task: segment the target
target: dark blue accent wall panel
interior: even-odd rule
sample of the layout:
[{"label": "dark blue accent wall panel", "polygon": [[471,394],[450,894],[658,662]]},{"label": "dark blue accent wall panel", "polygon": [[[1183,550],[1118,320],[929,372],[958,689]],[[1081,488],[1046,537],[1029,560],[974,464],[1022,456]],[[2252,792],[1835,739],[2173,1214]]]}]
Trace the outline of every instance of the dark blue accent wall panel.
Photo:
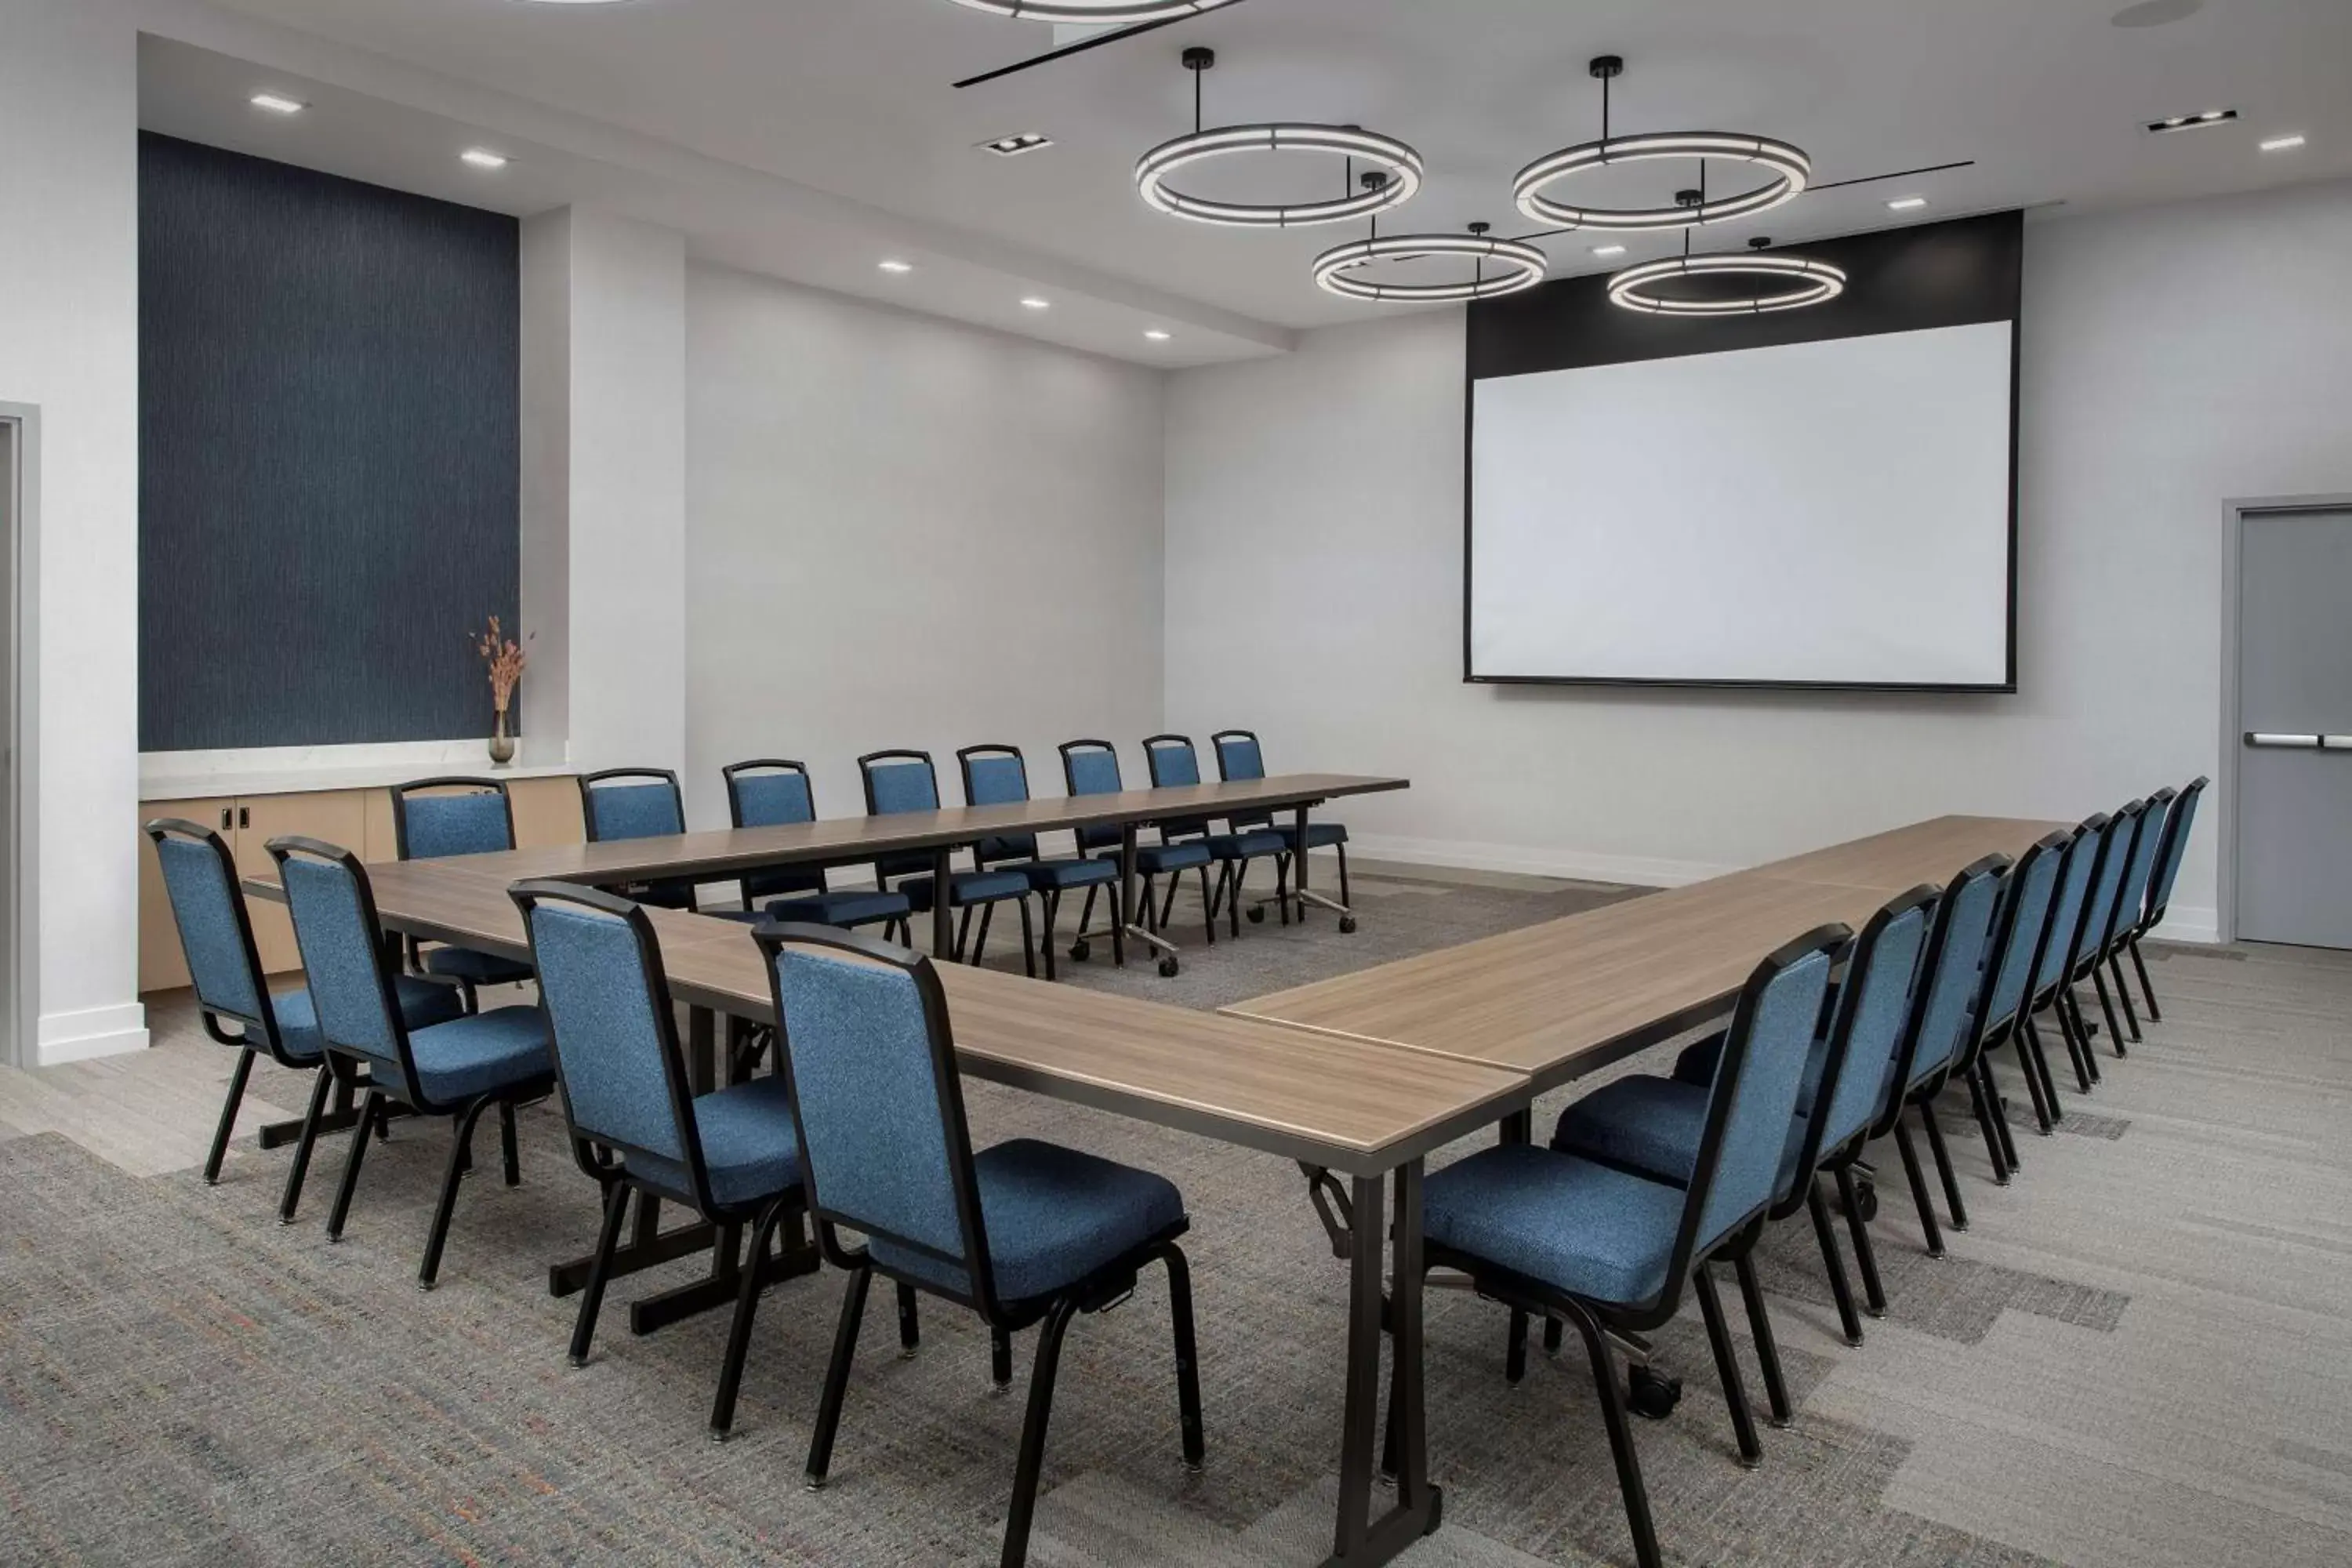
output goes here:
[{"label": "dark blue accent wall panel", "polygon": [[488,733],[493,719],[486,675],[467,635],[494,612],[514,626],[519,595],[519,226],[515,219],[156,135],[141,136],[141,747],[149,751],[452,739]]}]

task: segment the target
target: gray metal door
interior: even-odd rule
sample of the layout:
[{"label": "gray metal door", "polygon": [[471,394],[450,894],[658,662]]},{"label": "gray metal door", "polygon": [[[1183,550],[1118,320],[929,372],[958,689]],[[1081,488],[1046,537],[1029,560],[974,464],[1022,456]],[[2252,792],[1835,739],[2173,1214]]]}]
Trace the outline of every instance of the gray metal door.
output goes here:
[{"label": "gray metal door", "polygon": [[2237,933],[2245,940],[2352,949],[2352,508],[2244,514],[2239,566],[2237,694],[2241,736],[2235,799]]}]

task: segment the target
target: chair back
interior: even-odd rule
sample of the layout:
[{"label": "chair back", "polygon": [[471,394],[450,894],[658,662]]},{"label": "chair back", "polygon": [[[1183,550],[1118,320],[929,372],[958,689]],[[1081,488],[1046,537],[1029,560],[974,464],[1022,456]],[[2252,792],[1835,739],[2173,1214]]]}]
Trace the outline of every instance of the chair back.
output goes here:
[{"label": "chair back", "polygon": [[423,1110],[412,1057],[367,874],[356,857],[338,846],[306,837],[288,837],[269,839],[267,849],[278,865],[321,1037],[330,1048],[365,1058],[375,1081]]},{"label": "chair back", "polygon": [[[1173,734],[1150,736],[1142,742],[1153,788],[1193,787],[1202,784],[1196,753],[1190,737]],[[1212,820],[1205,816],[1160,820],[1158,825],[1164,839],[1208,833]]]},{"label": "chair back", "polygon": [[[1253,731],[1231,730],[1217,732],[1211,737],[1213,751],[1217,759],[1221,779],[1227,782],[1261,780],[1265,777],[1261,743]],[[1236,831],[1272,825],[1274,816],[1269,810],[1229,818],[1229,826]]]},{"label": "chair back", "polygon": [[2151,930],[2163,920],[2190,835],[2200,800],[2210,781],[2201,775],[2181,790],[2167,816],[2165,842],[2148,897],[2147,910],[2137,929],[2142,932]]},{"label": "chair back", "polygon": [[657,939],[642,909],[628,900],[596,889],[544,880],[521,882],[509,890],[523,919],[550,1030],[551,1053],[576,1152],[593,1175],[599,1172],[586,1146],[602,1145],[625,1154],[649,1155],[682,1169],[683,1193],[707,1213],[713,1207]]},{"label": "chair back", "polygon": [[467,777],[442,777],[393,786],[390,792],[397,858],[403,860],[433,858],[509,850],[516,847],[510,801],[504,781]]},{"label": "chair back", "polygon": [[2006,857],[1995,855],[1979,859],[1958,872],[1945,888],[1912,996],[1911,1012],[1890,1093],[1881,1107],[1875,1137],[1891,1131],[1906,1093],[1953,1066],[1962,1057],[1975,1017],[1973,1009],[1984,986],[1982,970],[1991,951],[2003,874],[2011,864]]},{"label": "chair back", "polygon": [[2032,1001],[2035,1008],[2046,1004],[2070,968],[2074,942],[2088,897],[2108,818],[2103,814],[2095,814],[2075,829],[2063,853],[2054,895],[2032,972]]},{"label": "chair back", "polygon": [[1978,1012],[1979,1039],[1996,1037],[1996,1032],[2012,1023],[2027,994],[2063,858],[2072,845],[2063,833],[2052,833],[2030,847],[2003,879],[1998,931],[1990,952],[1997,961],[1989,967],[1983,1005]]},{"label": "chair back", "polygon": [[592,843],[680,835],[685,832],[681,792],[676,773],[666,769],[616,768],[581,775],[577,781],[581,792],[586,840]]},{"label": "chair back", "polygon": [[[1116,747],[1107,741],[1082,739],[1062,743],[1058,749],[1062,757],[1066,793],[1073,796],[1124,793],[1123,778]],[[1081,853],[1106,847],[1117,847],[1123,838],[1119,828],[1107,826],[1077,829],[1076,841]]]},{"label": "chair back", "polygon": [[753,931],[771,976],[782,1058],[798,1131],[809,1211],[826,1230],[826,1251],[838,1260],[837,1225],[904,1247],[963,1279],[968,1297],[985,1315],[993,1311],[986,1239],[946,1000],[929,958],[851,931],[809,925],[765,923]]},{"label": "chair back", "polygon": [[1834,955],[1852,939],[1850,928],[1837,923],[1818,928],[1764,958],[1742,989],[1718,1063],[1669,1277],[1671,1291],[1686,1274],[1691,1262],[1769,1205],[1776,1191],[1801,1084],[1820,1022]]},{"label": "chair back", "polygon": [[729,798],[731,826],[741,828],[804,824],[815,820],[813,790],[805,765],[798,761],[760,759],[726,765],[721,770]]},{"label": "chair back", "polygon": [[2105,944],[2109,950],[2136,929],[2147,907],[2157,868],[2163,851],[2176,792],[2167,785],[2150,795],[2143,811],[2123,883],[2118,889]]},{"label": "chair back", "polygon": [[[1031,798],[1024,755],[1016,745],[980,745],[961,749],[957,754],[967,803],[973,807],[1025,803]],[[1034,860],[1039,858],[1038,839],[1034,834],[1018,834],[982,837],[974,847],[975,865],[983,868],[998,861]]]},{"label": "chair back", "polygon": [[[877,816],[940,810],[935,766],[928,752],[887,749],[858,759],[867,815]],[[931,870],[934,856],[925,851],[881,857],[876,863],[881,878]]]},{"label": "chair back", "polygon": [[[225,1043],[259,1043],[283,1062],[275,1017],[230,847],[212,831],[185,819],[162,818],[146,823],[144,831],[152,842],[196,999],[211,1034]],[[240,1041],[217,1027],[218,1017],[242,1025],[249,1038]]]},{"label": "chair back", "polygon": [[2078,920],[2069,959],[2069,974],[2080,978],[2105,952],[2107,935],[2115,917],[2116,906],[2141,827],[2146,803],[2133,799],[2108,819],[2101,837],[2088,898]]},{"label": "chair back", "polygon": [[1920,885],[1897,897],[1873,915],[1856,942],[1840,992],[1822,1077],[1806,1131],[1808,1143],[1799,1170],[1808,1173],[1824,1153],[1836,1152],[1867,1131],[1877,1118],[1909,1019],[1921,960],[1942,897],[1933,885]]}]

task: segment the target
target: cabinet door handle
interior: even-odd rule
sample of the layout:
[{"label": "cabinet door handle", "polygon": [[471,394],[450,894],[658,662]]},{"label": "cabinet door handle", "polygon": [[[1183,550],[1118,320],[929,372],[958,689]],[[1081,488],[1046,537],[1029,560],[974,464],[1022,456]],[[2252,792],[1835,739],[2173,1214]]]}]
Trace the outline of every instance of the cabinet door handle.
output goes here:
[{"label": "cabinet door handle", "polygon": [[250,815],[249,806],[239,806],[238,811],[238,826],[242,829],[250,827]]},{"label": "cabinet door handle", "polygon": [[221,811],[221,817],[220,826],[223,830],[229,830],[232,826],[233,809],[229,807],[224,807]]}]

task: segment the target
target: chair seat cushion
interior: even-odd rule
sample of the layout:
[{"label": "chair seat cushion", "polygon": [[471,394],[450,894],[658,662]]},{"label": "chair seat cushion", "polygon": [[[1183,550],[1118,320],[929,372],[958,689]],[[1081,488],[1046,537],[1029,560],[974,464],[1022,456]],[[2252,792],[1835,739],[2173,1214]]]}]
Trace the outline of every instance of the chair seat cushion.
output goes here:
[{"label": "chair seat cushion", "polygon": [[848,889],[769,903],[766,913],[776,920],[848,927],[881,922],[908,917],[915,907],[906,892],[868,889]]},{"label": "chair seat cushion", "polygon": [[[1684,1081],[1635,1074],[1609,1084],[1563,1109],[1550,1144],[1555,1151],[1645,1173],[1680,1187],[1686,1186],[1701,1145],[1711,1090]],[[1808,1124],[1801,1111],[1792,1121],[1777,1180],[1775,1201],[1790,1196]]]},{"label": "chair seat cushion", "polygon": [[[410,1041],[421,1092],[435,1104],[451,1105],[552,1073],[545,1016],[537,1005],[516,1005],[465,1016],[412,1032]],[[397,1067],[386,1062],[372,1069],[379,1083],[389,1088],[399,1084]]]},{"label": "chair seat cushion", "polygon": [[1586,1300],[1608,1305],[1631,1306],[1654,1300],[1663,1289],[1686,1194],[1674,1186],[1530,1144],[1490,1147],[1429,1175],[1424,1187],[1425,1230],[1429,1241]]},{"label": "chair seat cushion", "polygon": [[1258,828],[1237,833],[1212,835],[1204,840],[1213,858],[1220,861],[1250,859],[1288,852],[1288,841],[1272,828]]},{"label": "chair seat cushion", "polygon": [[[1348,830],[1344,825],[1331,822],[1310,821],[1307,826],[1307,839],[1310,847],[1336,847],[1349,843]],[[1282,838],[1286,847],[1295,852],[1297,834],[1296,825],[1273,825],[1270,830]]]},{"label": "chair seat cushion", "polygon": [[[950,873],[950,908],[981,904],[1026,896],[1031,889],[1029,879],[1020,869],[1009,869]],[[923,876],[901,882],[898,891],[909,900],[912,911],[925,912],[932,908],[932,877]]]},{"label": "chair seat cushion", "polygon": [[[1184,1221],[1186,1214],[1179,1190],[1162,1176],[1051,1143],[1024,1139],[1002,1143],[975,1156],[974,1165],[995,1290],[1002,1302],[1014,1303],[1054,1295]],[[873,1258],[881,1266],[959,1290],[967,1288],[962,1272],[954,1266],[877,1239],[871,1245]]]},{"label": "chair seat cushion", "polygon": [[[270,1001],[283,1047],[295,1060],[315,1060],[320,1057],[324,1044],[317,1027],[315,1005],[307,987],[299,986],[273,994]],[[410,975],[395,976],[396,997],[406,1026],[415,1031],[463,1016],[463,998],[455,987],[436,984]]]},{"label": "chair seat cushion", "polygon": [[748,872],[740,879],[745,902],[755,905],[763,900],[808,893],[820,893],[825,890],[825,874],[823,870],[794,868],[782,868],[769,870]]},{"label": "chair seat cushion", "polygon": [[534,977],[534,972],[528,963],[473,950],[453,947],[425,949],[422,955],[423,969],[429,973],[464,979],[478,984],[508,984],[527,982]]},{"label": "chair seat cushion", "polygon": [[1118,880],[1117,860],[1087,859],[1053,859],[1028,864],[1016,868],[1026,875],[1032,887],[1039,891],[1058,890],[1107,884]]},{"label": "chair seat cushion", "polygon": [[[1203,841],[1192,840],[1172,844],[1139,845],[1136,854],[1136,869],[1139,875],[1155,876],[1202,867],[1212,863],[1211,850]],[[1112,867],[1115,874],[1118,862],[1118,850],[1104,852],[1098,858]]]},{"label": "chair seat cushion", "polygon": [[[772,1074],[696,1098],[692,1105],[713,1199],[730,1207],[757,1205],[798,1186],[802,1181],[796,1128],[784,1079]],[[632,1174],[663,1186],[681,1196],[692,1198],[689,1174],[682,1163],[653,1155],[634,1152],[624,1161]]]}]

